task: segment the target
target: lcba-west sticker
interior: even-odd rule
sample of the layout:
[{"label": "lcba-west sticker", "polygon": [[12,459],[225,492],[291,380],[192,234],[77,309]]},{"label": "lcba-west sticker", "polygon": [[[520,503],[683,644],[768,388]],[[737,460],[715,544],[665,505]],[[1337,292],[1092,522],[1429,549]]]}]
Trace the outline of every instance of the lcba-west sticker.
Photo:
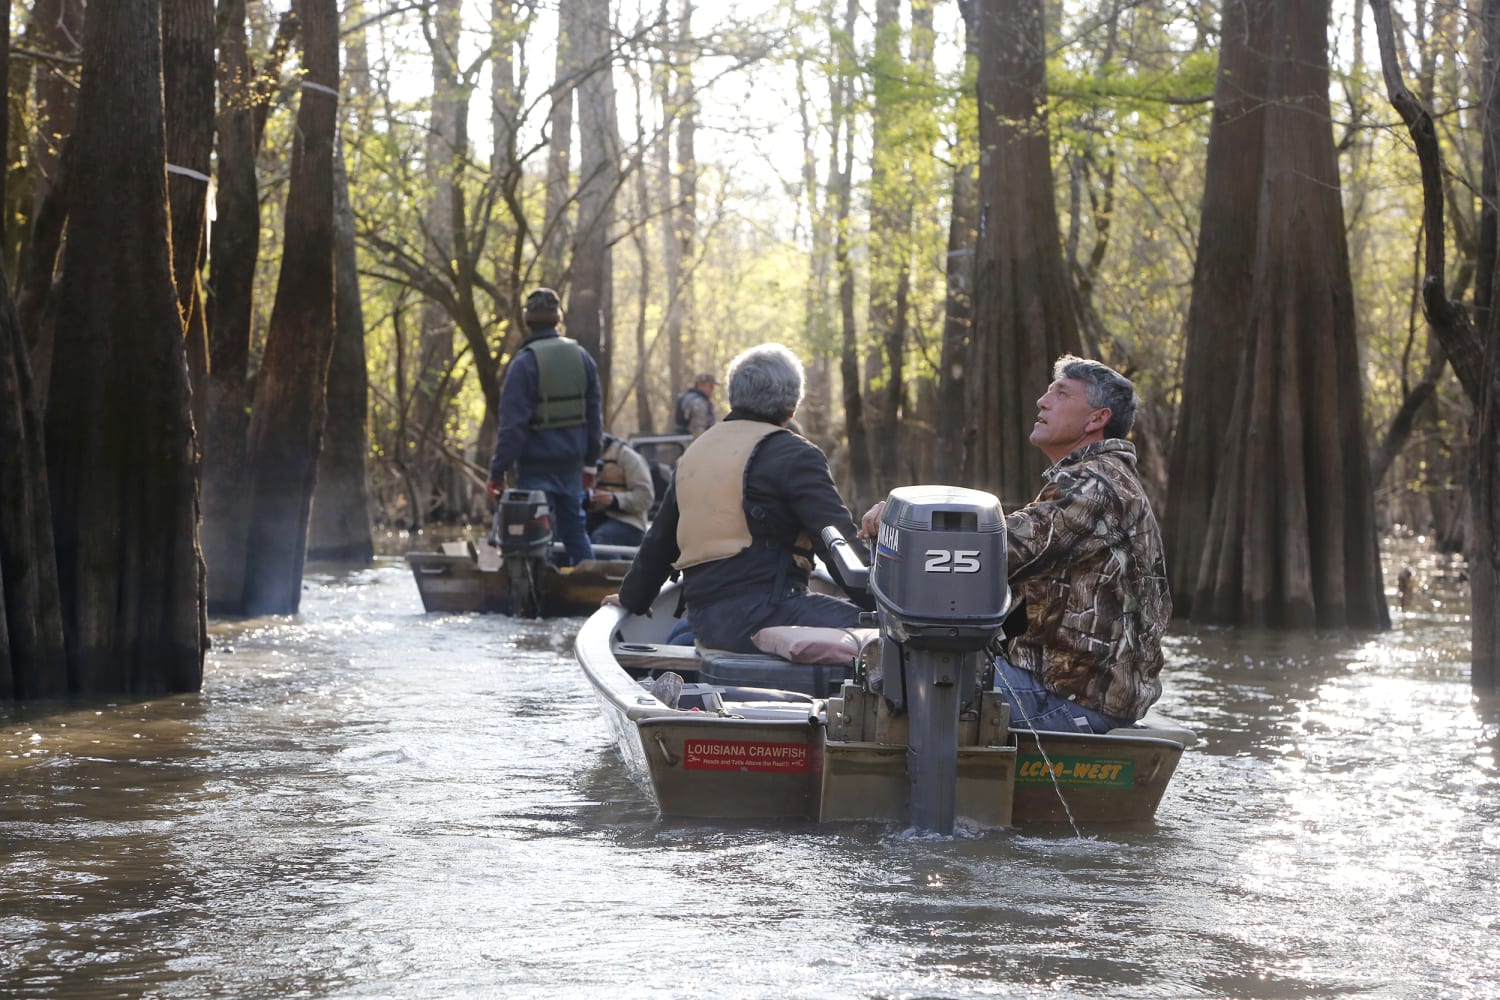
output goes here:
[{"label": "lcba-west sticker", "polygon": [[684,768],[689,769],[714,770],[736,770],[793,773],[807,771],[809,764],[808,746],[802,743],[733,741],[690,739],[684,742]]},{"label": "lcba-west sticker", "polygon": [[1133,762],[1129,760],[1104,759],[1067,756],[1051,756],[1050,763],[1039,756],[1022,755],[1017,762],[1016,777],[1017,783],[1049,783],[1055,780],[1059,784],[1083,786],[1128,788],[1133,784]]}]

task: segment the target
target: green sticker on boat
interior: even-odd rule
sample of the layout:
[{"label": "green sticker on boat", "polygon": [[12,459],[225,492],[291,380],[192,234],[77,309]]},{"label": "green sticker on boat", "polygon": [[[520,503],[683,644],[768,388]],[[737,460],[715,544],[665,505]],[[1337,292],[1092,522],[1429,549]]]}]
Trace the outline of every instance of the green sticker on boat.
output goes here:
[{"label": "green sticker on boat", "polygon": [[1020,755],[1015,775],[1017,783],[1050,783],[1054,780],[1060,785],[1130,788],[1133,784],[1133,761],[1126,759],[1109,759],[1075,756],[1052,756],[1046,759],[1036,755]]}]

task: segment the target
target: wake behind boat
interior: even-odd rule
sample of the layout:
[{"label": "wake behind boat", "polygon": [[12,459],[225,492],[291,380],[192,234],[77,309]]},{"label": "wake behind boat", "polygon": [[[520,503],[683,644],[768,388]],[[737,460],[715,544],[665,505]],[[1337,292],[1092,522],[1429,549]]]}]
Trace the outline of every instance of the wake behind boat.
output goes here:
[{"label": "wake behind boat", "polygon": [[[579,632],[574,651],[631,775],[668,817],[890,821],[948,834],[958,821],[980,827],[1068,821],[1083,824],[1151,821],[1185,747],[1195,741],[1194,733],[1154,714],[1132,727],[1101,734],[1038,732],[1009,728],[1008,707],[985,683],[986,650],[1010,607],[1004,572],[1005,535],[997,501],[985,494],[934,486],[895,490],[882,518],[881,545],[891,552],[961,551],[987,569],[962,582],[928,575],[937,559],[878,559],[872,586],[880,629],[841,665],[801,663],[775,656],[721,652],[665,644],[679,599],[678,584],[666,584],[648,616],[634,616],[613,605],[596,610]],[[824,537],[841,562],[839,575],[846,585],[864,583],[836,531]]]}]

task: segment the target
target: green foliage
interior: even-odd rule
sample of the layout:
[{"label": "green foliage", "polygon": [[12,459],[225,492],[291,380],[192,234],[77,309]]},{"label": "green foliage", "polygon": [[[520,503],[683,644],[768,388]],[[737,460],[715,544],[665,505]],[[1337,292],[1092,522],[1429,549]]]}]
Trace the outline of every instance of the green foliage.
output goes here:
[{"label": "green foliage", "polygon": [[[939,341],[945,315],[948,224],[955,174],[978,163],[976,77],[954,4],[936,4],[932,61],[904,2],[900,21],[877,38],[867,2],[846,31],[845,0],[780,0],[759,17],[733,17],[698,3],[691,46],[668,45],[675,24],[657,25],[659,3],[615,4],[617,59],[632,66],[638,93],[617,74],[627,176],[616,203],[612,405],[624,432],[635,422],[634,392],[644,393],[660,420],[675,389],[667,378],[662,248],[672,187],[661,164],[676,148],[657,134],[690,109],[699,115],[698,245],[683,265],[692,287],[685,356],[691,367],[720,367],[737,351],[762,340],[781,340],[834,373],[833,404],[816,418],[838,431],[837,368],[844,325],[834,240],[848,243],[862,391],[880,390],[888,378],[871,325],[905,276],[910,311],[905,422],[928,427],[926,407],[940,389]],[[1049,4],[1048,116],[1064,248],[1102,356],[1132,373],[1145,399],[1143,430],[1163,450],[1169,443],[1193,263],[1217,58],[1214,7],[1167,0],[1124,4],[1070,0]],[[462,283],[422,256],[435,191],[427,167],[430,105],[425,49],[413,11],[392,10],[371,31],[375,82],[349,110],[361,124],[343,135],[358,225],[371,387],[371,438],[380,496],[401,508],[403,469],[428,447],[412,434],[423,300]],[[1377,65],[1350,66],[1346,57],[1335,69],[1335,101],[1357,312],[1364,338],[1371,439],[1375,439],[1425,365],[1426,333],[1415,299],[1419,195],[1414,160],[1384,103]],[[472,241],[481,241],[468,300],[444,306],[484,330],[490,355],[503,364],[516,293],[535,280],[545,197],[552,26],[543,8],[527,8],[527,19],[507,29],[526,73],[516,162],[495,171],[487,141],[486,75],[471,78],[470,143],[458,186]],[[1473,214],[1478,171],[1472,64],[1476,36],[1459,11],[1443,10],[1431,35],[1404,40],[1411,58],[1437,51],[1433,90],[1455,179],[1453,206]],[[781,86],[786,114],[759,139],[769,164],[772,148],[804,146],[805,162],[767,179],[764,166],[713,156],[714,140],[736,128],[740,107]],[[442,451],[482,465],[491,442],[478,440],[486,408],[471,348],[459,337],[449,377],[455,392],[441,424]],[[260,166],[264,202],[260,315],[270,314],[292,118],[283,107],[272,114]],[[698,105],[688,109],[658,90],[689,51]],[[489,25],[466,23],[460,63],[482,68]],[[855,152],[848,212],[840,214],[841,155],[851,136]],[[1450,404],[1444,399],[1431,433],[1452,438]],[[1454,262],[1473,251],[1454,245]]]}]

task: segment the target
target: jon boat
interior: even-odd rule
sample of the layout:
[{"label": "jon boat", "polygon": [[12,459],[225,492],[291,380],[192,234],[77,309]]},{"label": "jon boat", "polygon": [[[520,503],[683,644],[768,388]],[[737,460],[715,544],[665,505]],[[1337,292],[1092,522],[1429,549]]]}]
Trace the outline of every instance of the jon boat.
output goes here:
[{"label": "jon boat", "polygon": [[[925,486],[893,491],[883,517],[874,570],[864,571],[833,528],[824,533],[845,589],[870,589],[880,630],[843,666],[797,663],[778,657],[665,645],[679,597],[677,584],[665,584],[648,616],[634,616],[615,606],[601,607],[582,625],[575,653],[630,774],[666,817],[829,821],[882,820],[946,834],[958,823],[977,828],[1064,822],[1085,825],[1152,821],[1183,751],[1196,740],[1192,731],[1154,714],[1134,726],[1101,734],[1037,732],[1009,727],[1008,708],[995,690],[984,690],[986,651],[1011,605],[1004,570],[1004,523],[997,500],[977,491]],[[836,593],[832,578],[819,576],[814,585]],[[683,686],[657,679],[669,673],[680,675]],[[973,573],[953,574],[954,559]]]},{"label": "jon boat", "polygon": [[594,546],[596,558],[560,569],[554,560],[566,550],[553,540],[546,494],[538,491],[506,490],[502,493],[490,538],[477,545],[470,539],[444,543],[439,552],[413,552],[406,555],[426,611],[448,613],[498,613],[525,617],[584,616],[598,607],[603,596],[616,592],[636,553],[636,546]]},{"label": "jon boat", "polygon": [[487,544],[466,540],[442,543],[440,551],[407,553],[406,559],[412,571],[425,611],[447,613],[489,613],[533,617],[583,616],[598,608],[603,596],[616,592],[635,554],[634,546],[594,546],[597,557],[563,569],[548,560],[519,567],[519,573],[529,573],[521,593],[533,592],[530,605],[517,610],[512,595],[516,574],[510,570],[500,552]]},{"label": "jon boat", "polygon": [[[636,546],[594,545],[596,558],[564,569],[556,565],[564,547],[553,541],[545,494],[534,491],[505,490],[496,509],[494,530],[483,544],[463,540],[441,544],[440,551],[411,553],[406,556],[426,611],[446,613],[492,613],[531,617],[587,615],[598,607],[603,596],[616,592],[636,553]],[[652,467],[654,483],[665,484],[693,436],[685,434],[635,434],[627,441]],[[658,503],[664,489],[658,487]]]}]

